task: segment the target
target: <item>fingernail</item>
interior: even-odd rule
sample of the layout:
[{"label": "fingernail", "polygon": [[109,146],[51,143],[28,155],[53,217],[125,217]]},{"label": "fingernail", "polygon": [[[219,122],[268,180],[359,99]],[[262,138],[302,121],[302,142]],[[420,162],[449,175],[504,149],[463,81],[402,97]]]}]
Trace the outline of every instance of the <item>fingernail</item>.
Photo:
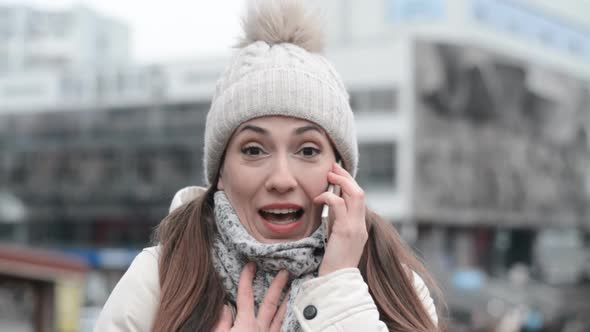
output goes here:
[{"label": "fingernail", "polygon": [[253,272],[255,271],[256,267],[256,266],[255,262],[249,262],[248,265],[248,269]]},{"label": "fingernail", "polygon": [[288,276],[289,273],[288,270],[282,270],[278,273],[282,275],[280,276]]}]

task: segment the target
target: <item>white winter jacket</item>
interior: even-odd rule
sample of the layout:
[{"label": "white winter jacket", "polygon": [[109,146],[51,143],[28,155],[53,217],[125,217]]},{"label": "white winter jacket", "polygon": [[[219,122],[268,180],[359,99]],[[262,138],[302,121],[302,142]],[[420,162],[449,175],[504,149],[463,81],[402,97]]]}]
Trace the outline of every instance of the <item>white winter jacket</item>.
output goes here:
[{"label": "white winter jacket", "polygon": [[[304,331],[323,331],[327,332],[362,331],[368,332],[377,331],[387,331],[386,325],[379,320],[378,311],[358,268],[346,268],[304,282],[297,296],[293,309]],[[110,295],[100,315],[94,330],[96,332],[150,332],[156,310],[159,302],[160,292],[158,269],[159,247],[151,247],[145,249],[137,256]],[[438,320],[434,304],[427,288],[419,275],[413,272],[413,284],[427,311],[436,324]],[[202,190],[195,187],[182,189],[175,197],[171,206],[172,210],[198,195]],[[307,319],[303,313],[309,306],[315,307],[315,316]]]}]

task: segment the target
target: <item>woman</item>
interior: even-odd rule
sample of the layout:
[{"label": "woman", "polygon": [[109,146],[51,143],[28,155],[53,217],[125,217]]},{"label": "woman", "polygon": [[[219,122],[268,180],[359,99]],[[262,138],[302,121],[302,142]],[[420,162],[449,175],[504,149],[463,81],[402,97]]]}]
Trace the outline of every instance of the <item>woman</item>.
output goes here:
[{"label": "woman", "polygon": [[[358,161],[358,151],[353,115],[343,83],[333,68],[321,55],[321,38],[315,16],[307,12],[300,1],[282,0],[253,2],[244,23],[246,36],[237,55],[219,80],[207,118],[204,163],[208,189],[192,187],[181,190],[173,199],[170,215],[162,221],[155,234],[156,247],[148,248],[139,254],[113,291],[100,316],[94,331],[439,331],[437,314],[424,279],[431,280],[422,266],[400,239],[392,226],[366,208],[363,191],[354,180]],[[320,226],[320,215],[323,204],[330,206],[329,241],[324,248],[324,228]],[[330,183],[341,187],[341,195],[325,191]]]}]

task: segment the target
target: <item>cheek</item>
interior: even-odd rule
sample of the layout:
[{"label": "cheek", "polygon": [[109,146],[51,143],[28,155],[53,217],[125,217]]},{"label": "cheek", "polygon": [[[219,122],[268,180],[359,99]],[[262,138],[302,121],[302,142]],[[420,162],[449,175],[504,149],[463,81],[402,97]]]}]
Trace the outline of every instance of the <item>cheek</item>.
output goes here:
[{"label": "cheek", "polygon": [[261,186],[260,172],[253,172],[244,167],[241,167],[237,166],[231,167],[231,166],[224,168],[223,186],[226,193],[236,205],[247,203],[248,199],[254,197],[254,193],[258,191]]},{"label": "cheek", "polygon": [[313,199],[314,198],[325,191],[328,186],[327,176],[328,170],[327,170],[321,169],[313,170],[307,169],[305,173],[302,176],[300,182],[304,188],[306,193]]},{"label": "cheek", "polygon": [[233,173],[238,175],[231,176],[231,180],[224,181],[225,191],[230,193],[235,196],[247,196],[256,190],[256,186],[257,181],[251,176],[242,176],[246,174],[242,173]]}]

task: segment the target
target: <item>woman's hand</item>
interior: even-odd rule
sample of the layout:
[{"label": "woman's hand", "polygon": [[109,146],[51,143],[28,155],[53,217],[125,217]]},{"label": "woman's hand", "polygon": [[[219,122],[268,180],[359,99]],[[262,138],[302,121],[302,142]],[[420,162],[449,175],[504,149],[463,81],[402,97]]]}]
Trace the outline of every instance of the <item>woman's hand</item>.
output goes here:
[{"label": "woman's hand", "polygon": [[349,173],[343,168],[335,163],[328,175],[328,181],[336,185],[340,186],[342,194],[340,197],[333,193],[325,192],[315,198],[313,203],[320,204],[328,204],[330,208],[331,219],[334,219],[331,228],[329,239],[319,271],[320,276],[348,267],[358,267],[359,262],[365,246],[368,236],[365,219],[365,203],[364,192]]},{"label": "woman's hand", "polygon": [[282,291],[288,280],[289,275],[287,270],[283,270],[278,273],[272,282],[258,310],[258,316],[255,315],[255,311],[252,284],[254,278],[256,265],[250,261],[243,269],[240,278],[236,303],[237,307],[237,314],[234,323],[231,310],[226,304],[224,307],[220,318],[216,324],[214,331],[219,332],[233,331],[238,332],[264,332],[268,331],[271,332],[280,331],[282,323],[284,319],[287,307],[287,297],[279,307],[279,302]]}]

